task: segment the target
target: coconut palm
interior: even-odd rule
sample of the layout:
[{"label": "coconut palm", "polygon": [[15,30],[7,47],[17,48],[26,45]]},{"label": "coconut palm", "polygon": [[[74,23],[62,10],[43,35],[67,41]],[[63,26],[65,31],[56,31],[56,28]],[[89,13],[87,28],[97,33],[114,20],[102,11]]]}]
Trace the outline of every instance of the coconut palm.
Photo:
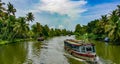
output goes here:
[{"label": "coconut palm", "polygon": [[16,10],[13,5],[9,2],[8,5],[7,3],[8,9],[7,9],[9,16],[12,12],[12,15],[15,15]]},{"label": "coconut palm", "polygon": [[25,19],[24,17],[19,17],[18,20],[19,21],[15,23],[13,30],[15,33],[16,38],[17,36],[21,38],[26,37],[29,29],[28,24],[26,24]]},{"label": "coconut palm", "polygon": [[105,32],[108,32],[108,36],[109,36],[111,40],[115,42],[120,40],[120,22],[119,18],[117,14],[117,10],[114,10],[111,15],[109,21],[109,25],[108,23],[105,27]]},{"label": "coconut palm", "polygon": [[43,35],[42,31],[43,31],[42,25],[40,23],[36,22],[36,24],[32,25],[32,30],[34,33],[35,34],[34,37],[38,37]]},{"label": "coconut palm", "polygon": [[120,17],[120,5],[117,5],[118,9],[117,8],[118,12],[118,16]]},{"label": "coconut palm", "polygon": [[34,16],[32,12],[29,12],[27,15],[26,20],[29,21],[34,21]]},{"label": "coconut palm", "polygon": [[100,37],[105,38],[103,36],[106,36],[107,33],[105,33],[105,29],[104,29],[106,25],[107,25],[109,20],[108,19],[107,15],[102,15],[98,25],[100,26],[97,28],[101,29],[99,30],[100,34],[104,35],[102,36]]},{"label": "coconut palm", "polygon": [[13,26],[16,20],[15,16],[10,15],[8,18],[9,19],[6,19],[3,23],[2,21],[3,25],[2,23],[2,29],[3,39],[11,40],[12,35],[10,34],[13,34]]},{"label": "coconut palm", "polygon": [[2,2],[0,2],[0,17],[3,17],[4,13],[4,12],[6,9],[2,6],[6,4]]},{"label": "coconut palm", "polygon": [[107,15],[102,15],[101,17],[102,25],[105,26],[107,24],[108,20]]},{"label": "coconut palm", "polygon": [[6,4],[0,1],[0,11],[4,11],[6,9],[2,6]]}]

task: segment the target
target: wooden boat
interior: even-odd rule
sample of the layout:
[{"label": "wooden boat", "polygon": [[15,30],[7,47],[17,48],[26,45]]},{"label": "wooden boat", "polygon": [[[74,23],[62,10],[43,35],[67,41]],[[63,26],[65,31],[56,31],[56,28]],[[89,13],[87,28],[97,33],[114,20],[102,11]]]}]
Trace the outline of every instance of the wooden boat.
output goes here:
[{"label": "wooden boat", "polygon": [[39,41],[44,41],[44,37],[40,37],[36,39]]},{"label": "wooden boat", "polygon": [[64,47],[65,51],[66,51],[70,54],[78,58],[85,60],[89,62],[93,62],[96,63],[96,59],[95,46],[94,48],[95,45],[91,43],[84,43],[84,42],[80,40],[66,39],[64,42]]}]

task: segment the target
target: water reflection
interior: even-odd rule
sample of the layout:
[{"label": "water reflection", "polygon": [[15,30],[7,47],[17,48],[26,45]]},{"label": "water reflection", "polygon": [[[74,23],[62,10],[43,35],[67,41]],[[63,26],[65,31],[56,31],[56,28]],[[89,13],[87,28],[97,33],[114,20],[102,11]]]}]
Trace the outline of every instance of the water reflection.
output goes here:
[{"label": "water reflection", "polygon": [[45,48],[41,49],[41,54],[40,57],[41,55],[40,62],[40,63],[47,64],[69,64],[69,62],[68,62],[66,57],[64,56],[64,52],[63,45],[64,47],[63,40],[67,38],[68,37],[56,37],[54,38],[53,38],[49,40],[44,42],[44,43],[48,42],[47,45],[48,43],[47,47],[49,48],[45,49],[43,49]]},{"label": "water reflection", "polygon": [[120,54],[119,56],[120,50],[119,52],[120,46],[108,45],[110,44],[105,45],[107,44],[103,42],[95,42],[96,44],[96,51],[97,55],[101,58],[103,63],[106,64],[120,64],[120,59],[119,61],[120,58]]},{"label": "water reflection", "polygon": [[16,44],[12,44],[0,46],[0,64],[22,64],[23,63],[25,59],[27,54],[27,50],[25,45],[23,44],[18,44],[20,43]]},{"label": "water reflection", "polygon": [[27,44],[28,48],[27,49],[28,53],[27,51],[27,56],[25,62],[22,64],[36,64],[40,63],[40,54],[41,42],[30,42],[28,43]]}]

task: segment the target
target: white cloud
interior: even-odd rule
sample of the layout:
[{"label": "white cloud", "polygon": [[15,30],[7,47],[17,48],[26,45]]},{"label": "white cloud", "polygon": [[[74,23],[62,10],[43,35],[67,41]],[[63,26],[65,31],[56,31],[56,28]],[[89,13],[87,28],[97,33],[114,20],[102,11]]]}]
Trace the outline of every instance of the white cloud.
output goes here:
[{"label": "white cloud", "polygon": [[63,25],[59,25],[58,27],[59,29],[63,29],[65,27]]},{"label": "white cloud", "polygon": [[50,29],[53,29],[51,28],[55,29],[55,26],[50,26]]},{"label": "white cloud", "polygon": [[87,2],[83,0],[77,1],[63,0],[40,0],[40,3],[35,6],[34,5],[34,10],[31,11],[36,12],[42,12],[43,11],[51,13],[57,13],[61,15],[68,15],[69,17],[73,17],[79,15],[81,13],[85,12],[86,10],[87,9],[83,9],[82,6],[86,4]]}]

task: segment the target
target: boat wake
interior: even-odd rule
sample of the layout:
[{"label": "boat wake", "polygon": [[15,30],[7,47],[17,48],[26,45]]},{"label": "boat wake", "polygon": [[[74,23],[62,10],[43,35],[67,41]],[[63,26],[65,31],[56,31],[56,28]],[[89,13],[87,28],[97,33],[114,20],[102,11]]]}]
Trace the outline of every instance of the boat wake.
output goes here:
[{"label": "boat wake", "polygon": [[85,62],[85,60],[80,59],[73,56],[67,53],[64,53],[64,56],[71,58],[84,63],[87,64],[89,64]]},{"label": "boat wake", "polygon": [[[113,62],[109,60],[105,60],[101,58],[98,56],[96,58],[97,63],[95,64],[113,64]],[[67,53],[64,53],[65,56],[76,60],[82,62],[86,64],[92,64],[90,63],[85,61],[85,60],[77,58]]]},{"label": "boat wake", "polygon": [[97,59],[96,57],[98,64],[115,64],[113,62],[109,60],[105,60],[100,57],[97,56]]}]

